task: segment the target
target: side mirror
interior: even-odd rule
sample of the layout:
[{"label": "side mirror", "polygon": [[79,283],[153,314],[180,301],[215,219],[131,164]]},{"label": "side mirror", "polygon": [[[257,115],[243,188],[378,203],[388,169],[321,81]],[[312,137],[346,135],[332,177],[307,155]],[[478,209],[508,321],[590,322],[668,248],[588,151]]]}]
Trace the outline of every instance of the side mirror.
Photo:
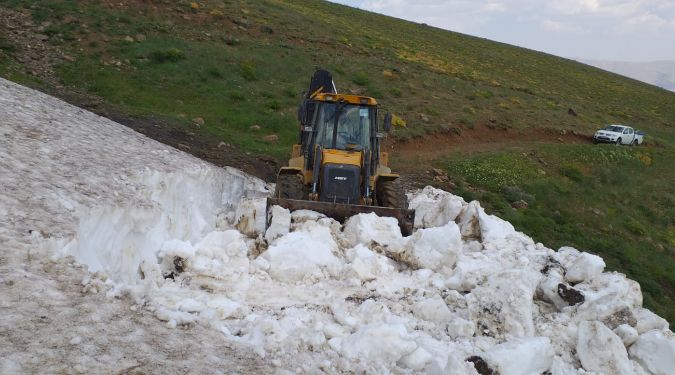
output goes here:
[{"label": "side mirror", "polygon": [[386,132],[390,132],[392,124],[392,114],[387,112],[384,118],[383,129]]}]

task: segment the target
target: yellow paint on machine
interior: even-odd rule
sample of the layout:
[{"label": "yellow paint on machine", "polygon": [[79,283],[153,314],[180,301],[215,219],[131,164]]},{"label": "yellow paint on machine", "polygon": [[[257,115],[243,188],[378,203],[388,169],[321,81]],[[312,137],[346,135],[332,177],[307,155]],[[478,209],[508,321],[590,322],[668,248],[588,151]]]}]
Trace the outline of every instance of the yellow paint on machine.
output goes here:
[{"label": "yellow paint on machine", "polygon": [[344,164],[353,165],[361,167],[362,157],[362,151],[347,151],[332,149],[327,149],[322,151],[322,164],[326,164],[330,163],[335,164]]},{"label": "yellow paint on machine", "polygon": [[341,94],[323,93],[319,93],[311,97],[315,100],[325,102],[334,102],[343,101],[352,104],[371,106],[377,105],[377,101],[371,97],[359,96],[357,95]]}]

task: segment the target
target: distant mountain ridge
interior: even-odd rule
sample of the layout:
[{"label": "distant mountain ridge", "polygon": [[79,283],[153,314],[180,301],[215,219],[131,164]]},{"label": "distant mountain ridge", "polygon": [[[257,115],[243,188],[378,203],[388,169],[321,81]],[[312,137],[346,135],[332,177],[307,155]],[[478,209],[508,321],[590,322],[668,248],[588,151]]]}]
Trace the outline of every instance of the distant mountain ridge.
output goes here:
[{"label": "distant mountain ridge", "polygon": [[664,61],[641,62],[629,62],[617,61],[595,60],[579,59],[578,61],[612,72],[651,84],[675,92],[675,61],[663,60]]}]

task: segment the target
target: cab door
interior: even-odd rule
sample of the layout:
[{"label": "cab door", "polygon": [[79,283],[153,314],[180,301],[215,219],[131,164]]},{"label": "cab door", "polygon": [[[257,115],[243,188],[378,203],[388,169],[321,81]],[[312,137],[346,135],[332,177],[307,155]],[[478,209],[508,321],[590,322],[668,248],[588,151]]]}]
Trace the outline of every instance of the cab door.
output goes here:
[{"label": "cab door", "polygon": [[632,141],[632,135],[628,132],[633,129],[625,128],[621,137],[621,144],[626,145],[631,143]]},{"label": "cab door", "polygon": [[636,136],[633,128],[630,128],[628,129],[629,133],[630,142],[629,142],[626,144],[632,145],[634,141]]}]

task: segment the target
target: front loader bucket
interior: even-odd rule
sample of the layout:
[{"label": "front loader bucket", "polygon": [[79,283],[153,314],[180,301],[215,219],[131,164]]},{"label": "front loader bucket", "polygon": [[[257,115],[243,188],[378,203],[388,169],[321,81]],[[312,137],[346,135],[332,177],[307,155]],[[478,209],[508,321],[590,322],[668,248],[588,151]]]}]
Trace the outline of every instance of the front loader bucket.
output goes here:
[{"label": "front loader bucket", "polygon": [[350,217],[360,213],[374,213],[379,216],[392,217],[397,219],[402,233],[405,237],[411,235],[413,231],[415,211],[410,209],[403,209],[375,206],[353,205],[349,204],[325,202],[276,198],[268,198],[266,211],[267,215],[266,220],[266,226],[268,226],[271,219],[269,215],[273,206],[278,205],[291,211],[302,210],[309,210],[321,213],[342,223]]}]

